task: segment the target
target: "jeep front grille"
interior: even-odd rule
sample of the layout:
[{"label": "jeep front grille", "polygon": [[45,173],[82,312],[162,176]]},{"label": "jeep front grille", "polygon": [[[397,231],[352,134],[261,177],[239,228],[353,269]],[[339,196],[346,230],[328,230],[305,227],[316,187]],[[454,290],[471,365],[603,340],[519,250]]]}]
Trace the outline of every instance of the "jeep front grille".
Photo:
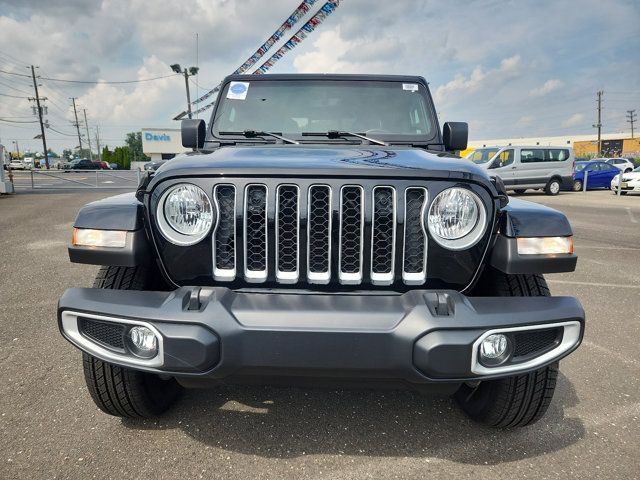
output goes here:
[{"label": "jeep front grille", "polygon": [[427,240],[422,219],[428,199],[427,189],[423,187],[398,187],[391,185],[368,185],[279,184],[274,188],[260,183],[249,183],[238,187],[231,184],[219,184],[214,187],[213,196],[219,212],[218,221],[213,233],[213,277],[218,281],[243,280],[250,283],[261,283],[273,280],[282,284],[305,282],[312,284],[327,284],[333,281],[346,285],[360,285],[366,283],[377,285],[390,285],[400,280],[407,285],[423,285],[427,278]]}]

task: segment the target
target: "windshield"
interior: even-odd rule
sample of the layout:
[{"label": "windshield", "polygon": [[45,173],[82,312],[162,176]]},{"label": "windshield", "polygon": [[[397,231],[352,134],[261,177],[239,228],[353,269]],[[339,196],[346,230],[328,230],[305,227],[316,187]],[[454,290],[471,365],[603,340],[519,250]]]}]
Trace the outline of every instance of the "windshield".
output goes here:
[{"label": "windshield", "polygon": [[465,158],[477,164],[482,164],[486,163],[493,158],[499,149],[497,148],[480,148],[482,149],[477,149],[470,153],[465,156]]},{"label": "windshield", "polygon": [[273,132],[289,137],[296,136],[309,140],[303,133],[322,133],[332,131],[346,131],[389,140],[426,141],[435,136],[435,126],[426,89],[421,84],[390,81],[332,80],[261,80],[255,81],[231,82],[221,91],[212,129],[215,136],[225,138],[232,132],[256,131]]},{"label": "windshield", "polygon": [[575,165],[574,171],[577,172],[584,170],[584,168],[589,164],[585,163],[576,162]]}]

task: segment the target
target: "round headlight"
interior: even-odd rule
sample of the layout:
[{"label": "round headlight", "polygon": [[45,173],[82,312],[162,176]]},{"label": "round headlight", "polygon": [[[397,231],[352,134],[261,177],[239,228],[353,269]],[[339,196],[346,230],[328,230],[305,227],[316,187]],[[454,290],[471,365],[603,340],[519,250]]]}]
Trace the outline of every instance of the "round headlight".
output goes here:
[{"label": "round headlight", "polygon": [[175,244],[180,245],[192,245],[203,239],[210,230],[214,219],[214,213],[210,199],[202,189],[192,184],[178,184],[167,190],[161,197],[157,210],[157,218],[160,229],[165,238]]},{"label": "round headlight", "polygon": [[439,244],[447,249],[458,250],[469,248],[479,241],[485,231],[487,218],[485,209],[479,197],[473,192],[464,188],[454,187],[443,191],[435,197],[428,211],[427,218],[428,229],[433,239]]}]

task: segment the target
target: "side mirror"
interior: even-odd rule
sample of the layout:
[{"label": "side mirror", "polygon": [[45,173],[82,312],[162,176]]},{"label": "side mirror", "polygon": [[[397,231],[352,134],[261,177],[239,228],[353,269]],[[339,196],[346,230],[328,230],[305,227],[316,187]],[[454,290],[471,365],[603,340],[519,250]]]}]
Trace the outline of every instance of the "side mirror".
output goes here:
[{"label": "side mirror", "polygon": [[497,158],[493,160],[491,164],[488,168],[491,169],[499,168],[501,165],[500,160],[501,159]]},{"label": "side mirror", "polygon": [[468,124],[464,122],[446,122],[443,127],[443,139],[446,151],[459,151],[467,149],[468,135]]},{"label": "side mirror", "polygon": [[181,134],[183,147],[198,149],[203,148],[206,134],[206,128],[205,121],[201,119],[186,119],[181,121]]}]

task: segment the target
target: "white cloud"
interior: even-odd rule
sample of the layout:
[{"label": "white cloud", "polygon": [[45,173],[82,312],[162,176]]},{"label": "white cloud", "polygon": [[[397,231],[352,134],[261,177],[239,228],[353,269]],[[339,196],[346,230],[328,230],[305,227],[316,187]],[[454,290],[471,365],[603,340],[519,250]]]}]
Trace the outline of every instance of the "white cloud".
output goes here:
[{"label": "white cloud", "polygon": [[530,115],[524,115],[517,120],[517,125],[522,126],[528,126],[532,124],[534,120],[534,117]]},{"label": "white cloud", "polygon": [[499,67],[493,69],[485,70],[480,66],[476,66],[468,77],[461,74],[457,74],[454,79],[436,89],[434,97],[437,103],[444,103],[451,98],[457,98],[477,92],[489,86],[495,87],[510,79],[519,76],[521,72],[521,59],[520,54],[501,60]]},{"label": "white cloud", "polygon": [[543,85],[537,88],[530,90],[529,95],[534,97],[538,97],[546,95],[564,86],[564,82],[558,79],[551,79],[546,81]]},{"label": "white cloud", "polygon": [[[184,92],[183,79],[178,77],[169,77],[158,81],[138,83],[132,90],[122,86],[102,83],[94,86],[78,99],[78,103],[88,106],[93,117],[98,118],[107,123],[114,123],[129,124],[146,121],[152,118],[158,118],[166,108],[165,103],[167,99],[172,99],[173,108],[179,113],[179,109],[183,109],[187,99],[175,94]],[[150,78],[167,74],[169,66],[154,56],[143,59],[143,64],[137,72],[137,79]]]},{"label": "white cloud", "polygon": [[[582,0],[580,9],[568,0],[540,3],[531,1],[505,3],[488,0],[467,1],[462,9],[444,9],[435,1],[396,0],[392,2],[346,0],[308,39],[278,62],[272,71],[408,74],[423,75],[430,83],[438,112],[446,112],[446,120],[469,121],[473,138],[499,138],[503,136],[525,136],[534,131],[551,135],[565,118],[572,132],[587,133],[592,130],[566,112],[586,112],[593,107],[593,92],[601,88],[612,91],[640,91],[640,64],[629,49],[628,32],[636,30],[640,19],[637,3],[626,0]],[[169,74],[168,64],[179,63],[185,67],[195,64],[195,32],[200,36],[198,84],[210,88],[245,60],[272,33],[300,1],[287,0],[164,0],[158,3],[147,0],[0,0],[0,69],[23,72],[25,64],[40,65],[43,77],[89,80],[124,80]],[[111,146],[121,143],[126,132],[146,126],[177,126],[170,119],[185,108],[184,85],[178,77],[133,85],[97,85],[42,82],[52,127],[71,134],[70,96],[80,97],[92,124],[99,123]],[[37,148],[36,127],[0,123],[1,139],[24,139],[24,143]],[[0,96],[0,118],[31,114],[28,100]],[[0,74],[0,81],[32,93],[28,80]],[[51,134],[49,140],[54,148],[64,148],[72,138]],[[553,91],[566,92],[561,105],[551,101]],[[624,116],[606,123],[611,128],[624,128]],[[0,93],[23,95],[0,84]],[[624,71],[625,75],[612,75],[611,71]]]},{"label": "white cloud", "polygon": [[575,113],[568,118],[563,122],[562,123],[562,127],[571,127],[579,125],[583,123],[584,121],[584,115],[579,113]]}]

